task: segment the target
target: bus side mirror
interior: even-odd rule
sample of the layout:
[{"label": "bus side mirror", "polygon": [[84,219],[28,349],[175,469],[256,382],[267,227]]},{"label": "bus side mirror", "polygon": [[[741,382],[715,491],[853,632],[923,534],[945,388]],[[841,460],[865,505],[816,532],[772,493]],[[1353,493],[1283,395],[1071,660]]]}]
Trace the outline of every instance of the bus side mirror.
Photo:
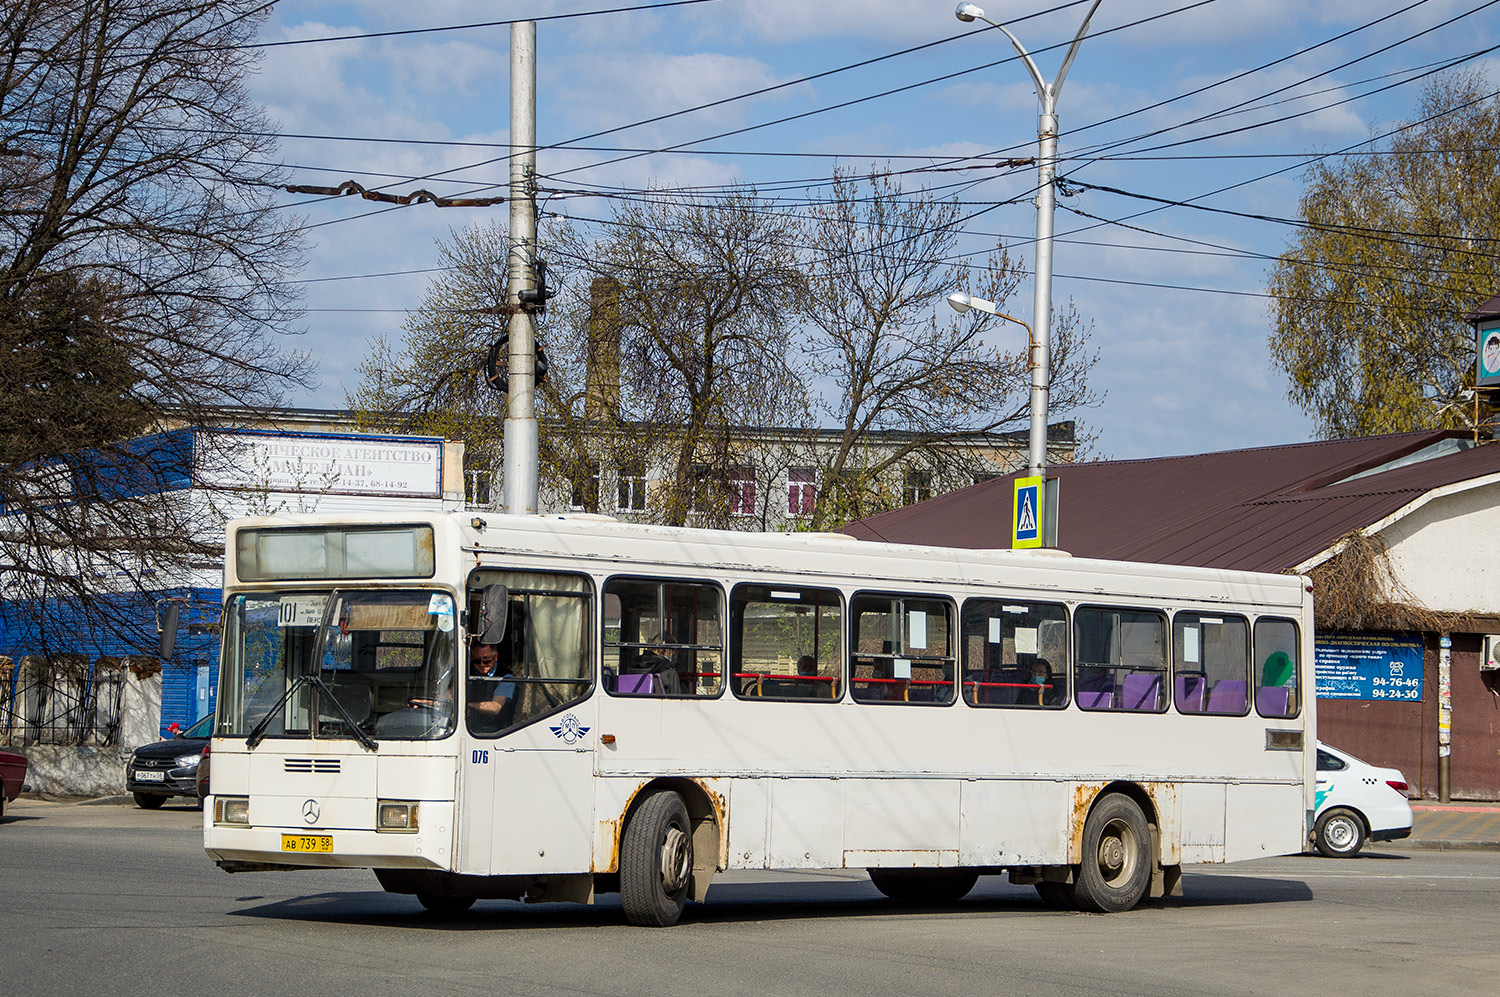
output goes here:
[{"label": "bus side mirror", "polygon": [[505,585],[496,583],[487,586],[482,590],[479,626],[479,642],[483,644],[497,645],[502,641],[505,635],[508,613],[508,591]]},{"label": "bus side mirror", "polygon": [[158,616],[159,656],[163,659],[170,658],[175,648],[176,633],[181,607],[179,602],[166,602]]}]

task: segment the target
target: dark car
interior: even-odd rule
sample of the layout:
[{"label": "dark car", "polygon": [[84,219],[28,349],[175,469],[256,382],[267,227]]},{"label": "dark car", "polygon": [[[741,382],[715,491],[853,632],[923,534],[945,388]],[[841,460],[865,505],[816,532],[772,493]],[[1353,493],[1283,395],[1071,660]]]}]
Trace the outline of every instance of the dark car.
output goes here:
[{"label": "dark car", "polygon": [[7,803],[14,800],[24,788],[24,781],[29,761],[25,756],[11,752],[0,750],[0,816],[3,816]]},{"label": "dark car", "polygon": [[209,780],[210,776],[211,745],[205,744],[201,756],[195,779],[197,792],[201,804],[211,793]]},{"label": "dark car", "polygon": [[214,717],[211,713],[171,738],[136,748],[126,766],[126,786],[138,806],[148,809],[160,808],[172,795],[198,799],[197,772],[204,750],[210,742]]}]

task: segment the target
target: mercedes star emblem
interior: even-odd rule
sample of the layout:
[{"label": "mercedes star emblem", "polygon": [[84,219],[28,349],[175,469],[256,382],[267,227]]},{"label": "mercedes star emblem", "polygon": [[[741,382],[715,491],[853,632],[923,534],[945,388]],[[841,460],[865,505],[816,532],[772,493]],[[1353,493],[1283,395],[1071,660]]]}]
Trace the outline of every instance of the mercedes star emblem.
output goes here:
[{"label": "mercedes star emblem", "polygon": [[305,822],[309,824],[315,824],[320,815],[320,807],[316,800],[312,799],[308,799],[302,806],[302,815]]}]

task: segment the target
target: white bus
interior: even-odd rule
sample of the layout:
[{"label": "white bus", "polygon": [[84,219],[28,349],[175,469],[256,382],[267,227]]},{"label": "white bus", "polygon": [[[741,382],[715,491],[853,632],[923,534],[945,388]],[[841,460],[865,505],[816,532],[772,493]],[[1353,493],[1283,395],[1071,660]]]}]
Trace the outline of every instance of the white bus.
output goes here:
[{"label": "white bus", "polygon": [[[582,901],[617,891],[629,922],[667,926],[725,869],[866,869],[880,892],[908,902],[953,902],[986,873],[1034,885],[1047,905],[1116,912],[1179,890],[1181,866],[1302,852],[1309,835],[1315,777],[1311,591],[1305,578],[1019,553],[886,545],[826,534],[753,534],[627,525],[599,517],[551,518],[465,514],[420,514],[395,523],[371,517],[298,516],[236,521],[228,527],[221,680],[204,835],[206,851],[223,869],[372,868],[386,891],[414,894],[427,909],[457,913],[481,898]],[[470,668],[470,656],[499,660],[489,675]]]}]

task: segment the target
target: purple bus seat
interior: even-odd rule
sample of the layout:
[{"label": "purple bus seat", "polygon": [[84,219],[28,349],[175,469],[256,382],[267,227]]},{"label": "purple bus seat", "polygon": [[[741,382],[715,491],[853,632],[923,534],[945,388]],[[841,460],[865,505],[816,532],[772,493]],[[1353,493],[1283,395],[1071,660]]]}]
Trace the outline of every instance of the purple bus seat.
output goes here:
[{"label": "purple bus seat", "polygon": [[1178,675],[1175,679],[1175,699],[1178,711],[1185,713],[1200,713],[1204,711],[1204,696],[1206,683],[1204,677],[1197,675]]},{"label": "purple bus seat", "polygon": [[1161,696],[1161,676],[1154,674],[1130,674],[1125,677],[1122,684],[1122,708],[1126,710],[1155,712],[1159,707]]},{"label": "purple bus seat", "polygon": [[1085,690],[1081,689],[1077,691],[1076,698],[1079,707],[1083,709],[1095,709],[1106,710],[1114,708],[1113,703],[1114,697],[1111,691]]},{"label": "purple bus seat", "polygon": [[1247,683],[1242,680],[1220,680],[1210,690],[1206,712],[1237,715],[1245,712],[1247,700]]},{"label": "purple bus seat", "polygon": [[618,675],[616,693],[624,695],[650,695],[656,693],[655,675],[650,673],[629,673]]},{"label": "purple bus seat", "polygon": [[1257,712],[1263,716],[1274,717],[1284,717],[1290,715],[1290,688],[1286,686],[1263,686],[1256,689],[1256,704]]}]

